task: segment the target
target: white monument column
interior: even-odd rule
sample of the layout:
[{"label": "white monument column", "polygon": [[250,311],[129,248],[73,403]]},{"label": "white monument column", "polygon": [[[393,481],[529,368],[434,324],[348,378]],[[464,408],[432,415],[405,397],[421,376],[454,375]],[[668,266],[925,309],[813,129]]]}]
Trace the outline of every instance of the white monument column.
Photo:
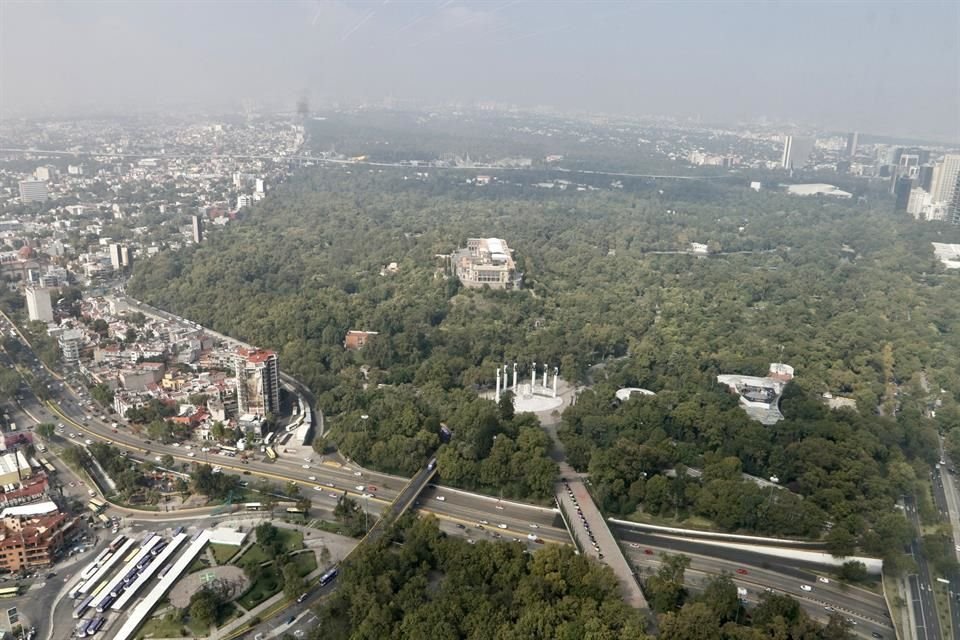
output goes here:
[{"label": "white monument column", "polygon": [[500,401],[500,393],[501,377],[500,373],[501,373],[499,366],[496,372],[496,385],[495,400],[498,404]]},{"label": "white monument column", "polygon": [[543,379],[543,384],[544,392],[546,392],[548,383],[548,368],[547,364],[544,364]]},{"label": "white monument column", "polygon": [[515,361],[513,364],[513,379],[512,390],[515,396],[517,393],[517,379],[518,373],[517,368],[517,364]]},{"label": "white monument column", "polygon": [[533,362],[532,365],[531,377],[531,381],[530,394],[532,395],[534,391],[535,382],[536,376],[536,362]]},{"label": "white monument column", "polygon": [[556,398],[558,389],[558,367],[555,367],[553,385],[553,397]]}]

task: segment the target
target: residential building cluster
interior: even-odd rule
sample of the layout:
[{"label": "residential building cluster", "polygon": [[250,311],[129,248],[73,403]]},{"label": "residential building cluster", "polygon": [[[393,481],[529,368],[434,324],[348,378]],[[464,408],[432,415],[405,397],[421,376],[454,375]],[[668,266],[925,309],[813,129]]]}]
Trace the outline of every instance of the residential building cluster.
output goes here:
[{"label": "residential building cluster", "polygon": [[277,354],[268,350],[238,348],[222,343],[196,325],[177,322],[140,313],[130,307],[125,298],[109,296],[86,299],[81,304],[81,319],[64,318],[59,324],[51,323],[47,333],[59,340],[64,364],[75,366],[90,383],[103,385],[113,392],[113,408],[121,416],[156,401],[170,408],[169,420],[180,426],[186,437],[198,440],[211,440],[213,423],[220,422],[227,428],[263,426],[268,416],[280,413],[280,370]]}]

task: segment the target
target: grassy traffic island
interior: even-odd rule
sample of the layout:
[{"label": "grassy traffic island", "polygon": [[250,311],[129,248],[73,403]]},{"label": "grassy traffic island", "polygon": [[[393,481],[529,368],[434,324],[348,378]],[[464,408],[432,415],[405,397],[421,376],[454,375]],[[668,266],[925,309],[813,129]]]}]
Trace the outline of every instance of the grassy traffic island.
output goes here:
[{"label": "grassy traffic island", "polygon": [[222,544],[209,544],[175,584],[137,634],[139,639],[190,637],[195,638],[208,636],[211,629],[227,624],[281,591],[293,599],[306,589],[305,577],[317,568],[317,559],[313,551],[304,547],[304,538],[301,532],[276,526],[269,521],[256,526],[253,536],[241,547]]}]

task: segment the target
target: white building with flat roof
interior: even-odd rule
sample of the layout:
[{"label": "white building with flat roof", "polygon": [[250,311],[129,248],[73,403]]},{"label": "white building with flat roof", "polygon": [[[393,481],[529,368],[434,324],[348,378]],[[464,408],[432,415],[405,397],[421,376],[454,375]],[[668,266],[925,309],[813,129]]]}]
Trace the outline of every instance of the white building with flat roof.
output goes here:
[{"label": "white building with flat roof", "polygon": [[517,274],[511,250],[504,239],[497,238],[468,238],[466,249],[457,250],[451,257],[454,271],[465,287],[478,288],[485,286],[496,289],[508,289],[519,288],[522,276]]}]

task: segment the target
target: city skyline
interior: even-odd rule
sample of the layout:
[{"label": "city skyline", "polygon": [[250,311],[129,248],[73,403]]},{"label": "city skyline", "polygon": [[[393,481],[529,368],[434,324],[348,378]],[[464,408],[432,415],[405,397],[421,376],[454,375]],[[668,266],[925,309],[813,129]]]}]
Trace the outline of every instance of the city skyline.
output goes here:
[{"label": "city skyline", "polygon": [[[317,107],[359,103],[506,104],[529,108],[547,105],[568,112],[600,112],[630,116],[663,115],[714,122],[771,120],[816,125],[825,130],[856,131],[950,142],[960,141],[960,39],[958,6],[940,2],[915,3],[908,7],[851,3],[758,5],[754,4],[570,3],[547,6],[543,2],[357,2],[213,4],[5,3],[0,9],[0,115],[33,115],[67,111],[121,111],[184,103],[237,107],[250,102],[292,108],[302,95]],[[908,54],[897,43],[904,33],[924,33],[923,44]],[[77,73],[52,72],[69,64]]]}]

